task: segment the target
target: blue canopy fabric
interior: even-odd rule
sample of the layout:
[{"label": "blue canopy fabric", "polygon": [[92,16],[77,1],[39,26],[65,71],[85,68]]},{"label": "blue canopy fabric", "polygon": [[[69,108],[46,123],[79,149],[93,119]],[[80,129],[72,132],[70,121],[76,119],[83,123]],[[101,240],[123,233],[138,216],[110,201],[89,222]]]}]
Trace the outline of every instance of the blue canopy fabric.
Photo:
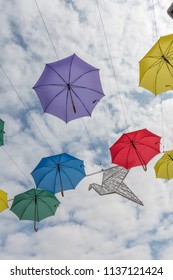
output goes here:
[{"label": "blue canopy fabric", "polygon": [[64,192],[62,191],[66,190],[75,189],[75,188],[80,181],[86,176],[84,168],[84,162],[81,160],[70,155],[66,153],[56,155],[52,156],[43,158],[41,160],[32,172],[31,174],[35,182],[37,188],[43,189],[51,192],[56,193],[61,192],[62,196],[64,196]]}]

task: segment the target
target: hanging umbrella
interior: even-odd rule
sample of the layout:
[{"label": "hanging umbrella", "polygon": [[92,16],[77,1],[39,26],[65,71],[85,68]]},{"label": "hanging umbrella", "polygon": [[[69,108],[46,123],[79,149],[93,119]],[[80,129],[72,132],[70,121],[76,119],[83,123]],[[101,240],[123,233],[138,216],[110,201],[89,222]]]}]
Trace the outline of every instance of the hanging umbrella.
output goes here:
[{"label": "hanging umbrella", "polygon": [[94,108],[100,100],[104,95],[101,84],[99,74],[99,69],[95,68],[84,61],[74,54],[64,59],[60,60],[56,62],[46,64],[43,72],[41,76],[33,88],[36,92],[39,98],[44,111],[45,112],[53,115],[61,119],[67,123],[68,122],[75,119],[86,116],[90,116]]},{"label": "hanging umbrella", "polygon": [[18,216],[20,220],[33,220],[34,222],[34,228],[36,232],[38,229],[36,225],[37,220],[38,222],[50,216],[55,215],[56,210],[60,203],[53,193],[47,191],[36,189],[33,188],[28,191],[25,192],[15,196],[13,202],[13,203],[10,209],[13,212]]},{"label": "hanging umbrella", "polygon": [[139,199],[127,186],[123,181],[128,173],[130,171],[120,166],[114,166],[116,167],[109,168],[105,170],[103,170],[103,175],[102,184],[100,185],[95,183],[91,184],[90,183],[89,190],[91,190],[92,188],[100,195],[106,195],[115,193],[120,195],[138,204],[143,205],[143,204]]},{"label": "hanging umbrella", "polygon": [[2,190],[0,190],[0,212],[1,212],[8,208],[8,204],[7,193]]},{"label": "hanging umbrella", "polygon": [[163,178],[168,180],[172,178],[173,178],[173,150],[172,150],[165,152],[161,158],[157,161],[154,167],[157,179],[158,178]]},{"label": "hanging umbrella", "polygon": [[0,120],[0,146],[4,145],[4,132],[5,134],[4,129],[4,122],[1,118]]},{"label": "hanging umbrella", "polygon": [[64,196],[64,192],[62,191],[67,190],[74,189],[77,185],[86,175],[85,173],[83,161],[68,154],[64,153],[62,154],[56,155],[48,157],[41,159],[41,160],[32,172],[31,174],[33,177],[36,184],[37,188],[43,189],[56,193],[61,191],[62,196]]},{"label": "hanging umbrella", "polygon": [[127,169],[137,166],[142,166],[145,171],[147,170],[146,164],[156,155],[161,152],[160,151],[160,139],[161,137],[154,134],[148,130],[146,129],[140,129],[142,130],[132,131],[134,132],[125,133],[110,147],[110,151],[112,159],[112,163],[114,163],[124,167]]},{"label": "hanging umbrella", "polygon": [[168,91],[173,89],[173,34],[169,34],[171,35],[162,36],[149,51],[141,60],[139,63],[140,71],[139,86],[143,87],[150,91],[156,95],[157,95],[162,92]]}]

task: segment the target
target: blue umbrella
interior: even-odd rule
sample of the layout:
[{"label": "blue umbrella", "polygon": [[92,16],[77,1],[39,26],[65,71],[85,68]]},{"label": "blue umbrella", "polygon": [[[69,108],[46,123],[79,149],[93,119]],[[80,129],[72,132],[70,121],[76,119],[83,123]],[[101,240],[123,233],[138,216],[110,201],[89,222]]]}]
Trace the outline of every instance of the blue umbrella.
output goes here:
[{"label": "blue umbrella", "polygon": [[70,155],[66,153],[61,154],[43,158],[41,160],[32,172],[31,175],[32,175],[36,185],[36,187],[42,189],[55,193],[61,192],[62,196],[64,196],[64,192],[62,191],[66,190],[75,189],[75,188],[80,181],[86,176],[84,168],[84,164],[83,161]]}]

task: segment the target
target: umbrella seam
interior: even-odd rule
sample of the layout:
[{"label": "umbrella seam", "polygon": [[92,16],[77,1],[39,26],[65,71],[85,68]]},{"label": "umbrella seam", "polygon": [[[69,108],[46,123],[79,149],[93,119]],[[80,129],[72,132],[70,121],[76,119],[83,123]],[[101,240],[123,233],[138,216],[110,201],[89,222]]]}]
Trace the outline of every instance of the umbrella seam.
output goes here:
[{"label": "umbrella seam", "polygon": [[[39,182],[39,183],[37,183],[37,188],[40,185],[43,179],[45,179],[45,178],[48,174],[50,174],[50,172],[56,171],[56,167],[52,167],[50,171],[46,173],[41,179]],[[44,166],[39,168],[40,170],[41,168],[46,168]],[[55,170],[53,170],[54,168]],[[38,170],[38,169],[37,169]]]}]

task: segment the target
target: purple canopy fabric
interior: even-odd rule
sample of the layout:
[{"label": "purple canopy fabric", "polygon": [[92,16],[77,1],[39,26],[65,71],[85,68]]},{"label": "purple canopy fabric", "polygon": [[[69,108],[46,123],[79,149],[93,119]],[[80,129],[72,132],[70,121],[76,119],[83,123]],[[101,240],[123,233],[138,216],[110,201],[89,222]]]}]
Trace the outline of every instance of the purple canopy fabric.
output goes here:
[{"label": "purple canopy fabric", "polygon": [[82,117],[86,116],[90,116],[94,108],[100,100],[104,95],[99,75],[99,69],[95,68],[84,61],[74,54],[73,55],[59,61],[51,63],[46,64],[45,68],[41,76],[33,88],[36,92],[39,98],[43,108],[44,112],[54,115],[61,119],[67,123],[72,120]]}]

